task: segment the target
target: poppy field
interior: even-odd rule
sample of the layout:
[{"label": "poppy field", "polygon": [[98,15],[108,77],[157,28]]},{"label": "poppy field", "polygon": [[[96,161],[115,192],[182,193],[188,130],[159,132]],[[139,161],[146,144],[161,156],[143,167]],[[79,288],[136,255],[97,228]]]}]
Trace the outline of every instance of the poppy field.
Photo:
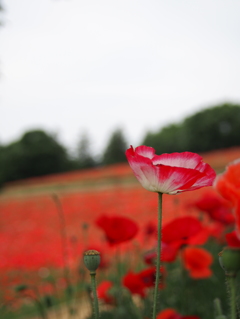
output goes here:
[{"label": "poppy field", "polygon": [[[156,192],[145,190],[137,180],[128,164],[120,164],[107,167],[30,179],[5,185],[0,194],[0,286],[1,318],[95,318],[91,308],[93,297],[89,272],[83,264],[83,253],[88,250],[95,250],[101,253],[101,262],[96,272],[97,292],[101,318],[151,319],[152,315],[152,301],[154,292],[156,264],[158,197]],[[210,318],[222,316],[221,310],[232,319],[236,314],[232,305],[229,311],[229,298],[225,284],[225,271],[219,266],[218,253],[226,246],[238,251],[240,244],[238,237],[240,226],[240,167],[237,163],[217,179],[216,186],[208,186],[192,191],[185,191],[177,195],[163,194],[162,203],[161,260],[157,315],[157,319],[202,318]],[[240,157],[240,148],[203,154],[204,161],[213,167],[217,173],[223,172],[227,164]],[[236,275],[228,277],[237,279]]]}]

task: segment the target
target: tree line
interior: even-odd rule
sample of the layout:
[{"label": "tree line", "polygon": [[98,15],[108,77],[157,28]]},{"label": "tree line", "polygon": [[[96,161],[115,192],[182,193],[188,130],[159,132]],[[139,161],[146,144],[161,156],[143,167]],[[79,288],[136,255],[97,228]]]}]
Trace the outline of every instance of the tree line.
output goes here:
[{"label": "tree line", "polygon": [[[112,134],[109,139],[100,159],[96,159],[91,153],[89,140],[87,134],[83,135],[77,147],[76,155],[70,156],[68,151],[57,139],[57,137],[42,130],[35,130],[24,133],[20,139],[7,145],[0,145],[0,186],[7,182],[32,177],[80,169],[85,169],[94,167],[119,163],[126,161],[125,155],[125,151],[129,146],[121,129],[117,129]],[[226,148],[234,146],[240,146],[240,136],[239,132],[240,124],[240,105],[227,103],[200,111],[179,123],[174,123],[161,128],[157,132],[148,131],[143,140],[139,145],[144,145],[151,146],[156,149],[156,154],[187,151],[199,153],[217,149]]]}]

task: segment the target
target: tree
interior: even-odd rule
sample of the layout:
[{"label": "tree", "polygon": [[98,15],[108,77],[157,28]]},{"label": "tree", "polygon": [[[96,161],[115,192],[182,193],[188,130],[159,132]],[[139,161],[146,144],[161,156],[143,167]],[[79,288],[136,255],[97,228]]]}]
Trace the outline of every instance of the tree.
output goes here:
[{"label": "tree", "polygon": [[83,169],[94,167],[96,164],[96,163],[92,155],[91,155],[89,138],[88,137],[86,133],[84,133],[81,138],[78,145],[77,150],[77,154],[76,163],[78,168]]},{"label": "tree", "polygon": [[240,145],[240,136],[239,132],[240,122],[240,105],[227,103],[213,107],[205,109],[193,115],[186,118],[183,122],[166,126],[161,129],[157,132],[147,132],[142,144],[154,147],[158,154],[165,153],[188,151],[195,152],[206,152],[212,150],[231,147]]},{"label": "tree", "polygon": [[117,130],[113,132],[109,140],[106,148],[103,154],[102,164],[107,165],[117,163],[125,162],[126,160],[125,152],[127,148],[127,144],[125,140],[124,136],[121,130],[117,128]]},{"label": "tree", "polygon": [[41,130],[35,130],[24,133],[20,140],[12,143],[6,146],[1,146],[0,165],[0,173],[1,183],[31,177],[44,175],[66,171],[72,168],[71,163],[65,148],[57,142],[55,138]]},{"label": "tree", "polygon": [[240,124],[240,105],[227,103],[203,110],[187,118],[183,123],[184,128],[187,136],[188,136],[188,147],[191,151],[196,152],[204,152],[216,149],[220,149],[240,145],[240,136],[239,132]]}]

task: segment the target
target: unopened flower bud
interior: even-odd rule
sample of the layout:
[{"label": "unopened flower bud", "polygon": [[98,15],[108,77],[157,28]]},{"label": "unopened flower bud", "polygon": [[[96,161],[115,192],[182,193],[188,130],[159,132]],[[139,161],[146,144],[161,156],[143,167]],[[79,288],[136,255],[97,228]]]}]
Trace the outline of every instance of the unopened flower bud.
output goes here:
[{"label": "unopened flower bud", "polygon": [[219,256],[219,261],[222,268],[223,268],[227,275],[235,276],[236,274],[240,269],[240,249],[236,248],[226,247],[218,254]]},{"label": "unopened flower bud", "polygon": [[87,269],[91,272],[95,272],[99,265],[101,260],[99,251],[94,250],[89,250],[84,253],[84,263]]}]

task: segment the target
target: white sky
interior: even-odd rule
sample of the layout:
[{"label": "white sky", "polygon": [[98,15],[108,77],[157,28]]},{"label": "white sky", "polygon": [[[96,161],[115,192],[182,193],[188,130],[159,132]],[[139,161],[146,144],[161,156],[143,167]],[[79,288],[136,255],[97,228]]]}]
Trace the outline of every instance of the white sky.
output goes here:
[{"label": "white sky", "polygon": [[0,84],[0,141],[4,144],[19,138],[22,133],[29,129],[40,128],[58,134],[60,141],[69,147],[74,147],[83,132],[87,132],[92,142],[92,147],[95,152],[100,152],[105,146],[112,131],[119,127],[123,129],[129,143],[135,146],[140,143],[147,130],[155,130],[169,123],[178,121],[202,108],[227,101],[240,102],[240,0],[37,0],[6,0],[2,2],[6,11],[1,15],[5,25],[0,29],[0,67],[1,71]]}]

